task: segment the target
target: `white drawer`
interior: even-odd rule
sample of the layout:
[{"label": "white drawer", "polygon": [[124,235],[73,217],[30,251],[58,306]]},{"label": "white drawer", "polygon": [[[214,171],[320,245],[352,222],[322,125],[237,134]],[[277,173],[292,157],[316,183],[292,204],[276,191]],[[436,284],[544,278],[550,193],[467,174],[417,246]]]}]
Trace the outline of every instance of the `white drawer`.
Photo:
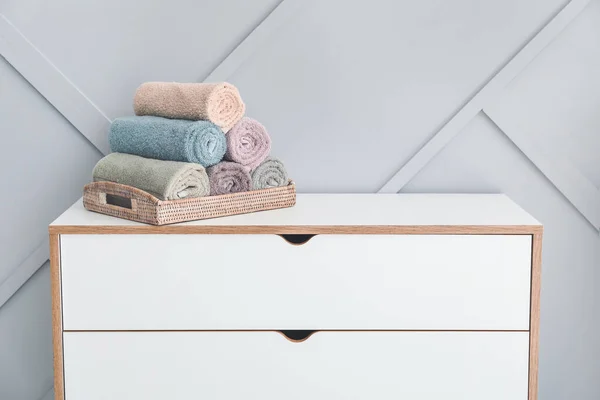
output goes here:
[{"label": "white drawer", "polygon": [[61,235],[61,254],[64,330],[251,330],[318,329],[529,330],[530,271],[531,267],[531,235],[319,235],[302,245],[292,245],[276,235]]},{"label": "white drawer", "polygon": [[521,332],[318,332],[303,343],[292,343],[276,332],[79,332],[64,334],[65,395],[68,400],[132,400],[196,399],[229,400],[233,399],[294,400],[316,399],[395,400],[404,398],[414,400],[526,400],[528,388],[528,333]]}]

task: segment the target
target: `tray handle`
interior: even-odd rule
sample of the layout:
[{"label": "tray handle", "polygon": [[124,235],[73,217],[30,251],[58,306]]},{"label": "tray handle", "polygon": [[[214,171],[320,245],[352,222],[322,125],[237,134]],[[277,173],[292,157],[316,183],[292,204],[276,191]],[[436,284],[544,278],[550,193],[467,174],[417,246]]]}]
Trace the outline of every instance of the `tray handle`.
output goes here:
[{"label": "tray handle", "polygon": [[158,204],[160,200],[146,192],[133,187],[112,182],[104,181],[90,183],[86,185],[84,191],[95,197],[96,203],[102,207],[112,208],[121,212],[134,214],[138,212],[139,206],[142,203],[152,204],[153,206]]}]

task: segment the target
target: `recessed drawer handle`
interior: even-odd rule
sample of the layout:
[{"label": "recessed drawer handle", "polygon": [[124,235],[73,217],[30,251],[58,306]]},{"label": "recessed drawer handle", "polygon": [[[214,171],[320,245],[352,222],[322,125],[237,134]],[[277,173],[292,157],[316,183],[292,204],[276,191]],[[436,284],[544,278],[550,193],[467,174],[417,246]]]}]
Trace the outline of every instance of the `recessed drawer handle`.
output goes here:
[{"label": "recessed drawer handle", "polygon": [[277,331],[290,341],[296,343],[300,343],[305,341],[318,331],[314,330],[280,330],[282,331]]},{"label": "recessed drawer handle", "polygon": [[279,236],[289,243],[295,245],[302,245],[306,243],[315,236],[317,235],[314,234],[280,234]]}]

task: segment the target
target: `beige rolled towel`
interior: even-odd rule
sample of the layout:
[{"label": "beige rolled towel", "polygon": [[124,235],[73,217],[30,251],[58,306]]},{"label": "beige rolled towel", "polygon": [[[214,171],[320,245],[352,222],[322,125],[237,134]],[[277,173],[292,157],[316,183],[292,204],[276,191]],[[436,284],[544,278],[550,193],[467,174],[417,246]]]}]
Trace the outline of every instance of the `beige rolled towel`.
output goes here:
[{"label": "beige rolled towel", "polygon": [[218,126],[225,132],[229,131],[243,116],[245,112],[245,106],[236,87],[226,82],[216,83],[187,83],[165,82],[148,82],[143,84],[137,89],[134,99],[134,109],[137,116],[150,115],[176,119],[199,120],[208,120]]}]

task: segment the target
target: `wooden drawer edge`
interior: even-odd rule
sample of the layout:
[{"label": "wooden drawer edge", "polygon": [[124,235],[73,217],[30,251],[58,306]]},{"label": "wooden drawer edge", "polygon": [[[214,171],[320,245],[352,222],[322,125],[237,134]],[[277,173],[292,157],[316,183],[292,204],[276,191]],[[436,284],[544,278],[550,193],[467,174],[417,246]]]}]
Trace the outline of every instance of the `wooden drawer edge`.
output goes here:
[{"label": "wooden drawer edge", "polygon": [[404,235],[415,234],[436,234],[471,235],[475,234],[492,235],[504,234],[511,235],[528,235],[541,234],[543,230],[542,225],[463,225],[457,226],[451,225],[385,226],[387,225],[357,226],[350,225],[324,226],[292,226],[256,225],[232,226],[184,225],[158,226],[144,225],[122,226],[109,226],[103,225],[89,226],[53,225],[49,227],[49,234],[400,234]]}]

